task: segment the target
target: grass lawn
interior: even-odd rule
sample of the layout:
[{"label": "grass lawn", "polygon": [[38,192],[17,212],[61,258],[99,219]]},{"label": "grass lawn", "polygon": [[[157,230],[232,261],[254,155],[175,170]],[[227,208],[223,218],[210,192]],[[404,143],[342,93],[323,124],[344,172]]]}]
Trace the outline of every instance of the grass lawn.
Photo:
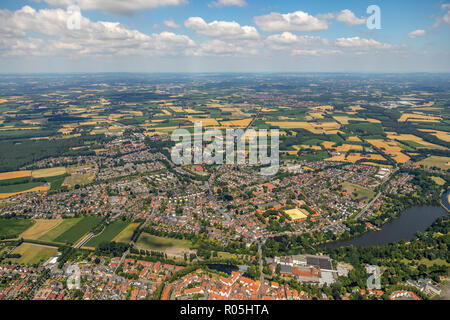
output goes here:
[{"label": "grass lawn", "polygon": [[129,225],[129,221],[123,221],[119,219],[111,223],[105,228],[101,234],[93,238],[89,241],[87,242],[85,246],[88,247],[92,247],[97,248],[100,243],[105,242],[110,242],[123,230]]},{"label": "grass lawn", "polygon": [[189,249],[190,245],[190,241],[177,239],[161,237],[148,234],[149,233],[142,233],[137,242],[137,246],[142,249],[158,251],[166,251],[174,248]]},{"label": "grass lawn", "polygon": [[24,238],[25,239],[36,240],[38,239],[51,230],[63,222],[63,219],[37,219],[36,221],[35,219],[35,224],[20,235],[20,237]]},{"label": "grass lawn", "polygon": [[45,261],[55,254],[57,252],[57,248],[48,246],[34,244],[28,243],[23,243],[15,249],[10,253],[15,254],[21,254],[21,258],[7,259],[7,260],[15,263],[24,264],[33,264]]},{"label": "grass lawn", "polygon": [[367,198],[362,201],[368,203],[375,195],[376,194],[372,191],[359,185],[351,183],[346,181],[342,183],[342,189],[346,192],[351,195],[353,199],[358,200],[356,199]]},{"label": "grass lawn", "polygon": [[53,241],[80,221],[83,219],[81,218],[75,218],[71,219],[65,219],[58,225],[40,237],[39,240],[48,241]]},{"label": "grass lawn", "polygon": [[26,230],[33,225],[33,221],[30,219],[0,219],[0,236],[10,237],[13,236],[17,236],[24,232]]},{"label": "grass lawn", "polygon": [[113,241],[118,242],[128,243],[130,241],[133,234],[136,229],[140,224],[141,223],[131,223],[116,236],[113,240]]},{"label": "grass lawn", "polygon": [[102,219],[101,217],[91,216],[83,218],[69,229],[56,238],[55,237],[54,241],[64,243],[68,242],[69,243],[74,243],[87,233],[99,223]]}]

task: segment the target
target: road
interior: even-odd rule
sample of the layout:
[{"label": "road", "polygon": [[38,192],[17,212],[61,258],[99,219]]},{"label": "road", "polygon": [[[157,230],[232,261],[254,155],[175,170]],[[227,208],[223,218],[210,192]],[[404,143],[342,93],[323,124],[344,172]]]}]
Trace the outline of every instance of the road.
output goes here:
[{"label": "road", "polygon": [[80,248],[84,245],[90,240],[91,240],[93,236],[94,238],[94,232],[93,234],[92,232],[87,235],[73,247],[77,249]]},{"label": "road", "polygon": [[262,289],[264,285],[264,281],[263,264],[263,260],[262,253],[261,242],[258,242],[258,252],[259,260],[260,278],[260,286],[258,290],[258,300],[262,300]]}]

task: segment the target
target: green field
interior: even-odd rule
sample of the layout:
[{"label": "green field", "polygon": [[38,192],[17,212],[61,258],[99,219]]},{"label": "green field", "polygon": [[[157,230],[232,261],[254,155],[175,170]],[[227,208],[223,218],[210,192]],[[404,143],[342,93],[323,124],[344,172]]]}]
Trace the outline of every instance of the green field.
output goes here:
[{"label": "green field", "polygon": [[55,237],[54,241],[64,243],[68,242],[70,243],[74,243],[87,233],[99,223],[103,219],[100,217],[90,216],[84,218],[69,229],[56,238]]},{"label": "green field", "polygon": [[351,183],[346,181],[342,183],[342,189],[352,196],[352,198],[356,200],[361,198],[368,197],[362,202],[368,203],[375,195],[376,194],[372,191],[359,185]]},{"label": "green field", "polygon": [[38,239],[38,240],[49,241],[53,241],[61,235],[67,231],[82,220],[82,218],[75,218],[73,219],[64,219],[64,221],[52,229],[50,230]]},{"label": "green field", "polygon": [[17,236],[33,225],[33,221],[30,219],[0,219],[0,237],[8,237]]},{"label": "green field", "polygon": [[42,262],[48,259],[52,256],[57,252],[57,247],[51,247],[42,245],[27,243],[23,243],[15,249],[10,253],[15,254],[20,254],[22,258],[11,258],[6,260],[14,263],[25,264],[33,264]]},{"label": "green field", "polygon": [[136,229],[140,224],[141,223],[131,223],[116,236],[113,240],[113,241],[118,242],[128,243],[130,241],[133,234]]},{"label": "green field", "polygon": [[103,242],[110,242],[123,230],[130,224],[128,221],[116,220],[115,221],[111,223],[104,229],[102,233],[88,241],[85,246],[88,247],[98,247],[99,244]]},{"label": "green field", "polygon": [[40,186],[44,185],[44,183],[42,182],[30,182],[26,183],[18,184],[4,185],[0,185],[0,193],[9,193],[20,192],[24,191]]},{"label": "green field", "polygon": [[182,240],[162,237],[151,235],[147,233],[142,233],[137,242],[137,246],[142,249],[158,251],[164,251],[175,248],[189,249],[190,245],[190,242],[186,240]]}]

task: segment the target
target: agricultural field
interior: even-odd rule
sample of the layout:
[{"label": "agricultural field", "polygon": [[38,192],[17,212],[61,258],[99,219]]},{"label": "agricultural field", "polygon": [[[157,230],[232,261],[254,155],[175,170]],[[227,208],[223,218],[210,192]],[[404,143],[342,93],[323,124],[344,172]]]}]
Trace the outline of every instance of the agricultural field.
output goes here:
[{"label": "agricultural field", "polygon": [[164,252],[167,254],[178,256],[183,256],[184,252],[190,251],[189,248],[191,245],[190,241],[177,239],[161,237],[148,234],[149,233],[142,233],[137,242],[136,247],[140,249],[150,250]]},{"label": "agricultural field", "polygon": [[30,177],[32,172],[33,171],[27,170],[23,171],[6,172],[0,173],[0,181],[3,180],[15,179],[17,178]]},{"label": "agricultural field", "polygon": [[83,219],[81,218],[74,218],[70,219],[63,219],[63,221],[59,224],[41,236],[38,240],[52,242],[62,234],[71,228]]},{"label": "agricultural field", "polygon": [[33,225],[33,221],[30,219],[23,219],[11,218],[9,219],[0,219],[0,237],[7,237],[18,236]]},{"label": "agricultural field", "polygon": [[43,262],[47,260],[51,257],[57,252],[57,248],[55,247],[48,246],[29,243],[23,243],[14,249],[11,253],[14,254],[19,254],[22,256],[19,258],[8,258],[7,261],[11,261],[13,263],[23,264],[26,265],[35,264]]},{"label": "agricultural field", "polygon": [[418,113],[403,113],[401,117],[400,117],[398,121],[401,122],[433,122],[437,123],[443,120],[441,119],[443,118],[436,116],[429,115]]},{"label": "agricultural field", "polygon": [[83,218],[74,225],[69,229],[54,239],[55,242],[64,243],[75,243],[83,236],[92,230],[95,226],[99,224],[102,219],[101,217],[92,216],[88,216]]},{"label": "agricultural field", "polygon": [[130,241],[133,234],[140,224],[141,223],[130,223],[127,227],[122,230],[116,237],[114,237],[113,241],[118,242],[128,243]]},{"label": "agricultural field", "polygon": [[439,168],[443,170],[447,170],[450,169],[450,157],[432,156],[418,162],[417,163],[417,164],[422,165],[429,168],[431,167],[435,167]]},{"label": "agricultural field", "polygon": [[66,168],[64,167],[54,167],[56,168],[41,169],[37,170],[33,170],[32,175],[33,178],[42,178],[58,176],[66,174]]},{"label": "agricultural field", "polygon": [[100,234],[94,237],[89,241],[85,244],[85,247],[91,247],[96,248],[100,244],[104,242],[110,242],[130,224],[128,221],[116,220],[115,220],[107,226],[106,227]]},{"label": "agricultural field", "polygon": [[21,238],[33,240],[37,240],[51,230],[56,227],[63,222],[63,219],[37,219],[32,227],[29,228],[21,234],[20,235]]}]

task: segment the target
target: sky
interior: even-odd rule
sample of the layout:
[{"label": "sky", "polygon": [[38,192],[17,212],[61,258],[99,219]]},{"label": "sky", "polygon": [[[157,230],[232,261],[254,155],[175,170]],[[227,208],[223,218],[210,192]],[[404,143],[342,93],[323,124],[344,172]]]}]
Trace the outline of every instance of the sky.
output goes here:
[{"label": "sky", "polygon": [[[187,0],[0,0],[0,73],[107,72],[401,72],[450,72],[450,2],[435,0],[374,0],[369,2],[358,0]],[[379,15],[366,11],[371,4],[379,7]],[[376,21],[380,22],[379,28],[373,28]]]}]

